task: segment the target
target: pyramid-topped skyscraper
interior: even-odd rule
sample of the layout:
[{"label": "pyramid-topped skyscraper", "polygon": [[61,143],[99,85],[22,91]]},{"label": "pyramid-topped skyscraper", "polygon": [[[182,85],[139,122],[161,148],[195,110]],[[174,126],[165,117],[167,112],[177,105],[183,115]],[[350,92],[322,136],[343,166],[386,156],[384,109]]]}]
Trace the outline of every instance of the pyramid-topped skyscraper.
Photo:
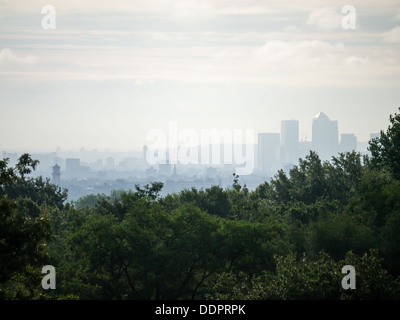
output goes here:
[{"label": "pyramid-topped skyscraper", "polygon": [[338,125],[336,120],[330,120],[326,114],[321,111],[314,117],[312,127],[312,146],[313,150],[317,152],[322,160],[328,160],[338,152]]}]

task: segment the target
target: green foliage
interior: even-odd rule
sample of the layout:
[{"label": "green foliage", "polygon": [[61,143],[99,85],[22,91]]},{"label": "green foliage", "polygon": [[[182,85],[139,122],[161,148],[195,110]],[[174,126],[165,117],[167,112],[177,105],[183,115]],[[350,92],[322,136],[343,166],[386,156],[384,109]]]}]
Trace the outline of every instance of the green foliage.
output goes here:
[{"label": "green foliage", "polygon": [[361,256],[357,256],[351,251],[347,253],[345,258],[341,263],[341,265],[351,265],[355,267],[356,273],[356,290],[347,290],[341,293],[341,299],[379,300],[400,299],[400,283],[398,278],[396,279],[391,275],[388,272],[382,265],[382,258],[380,258],[377,250],[370,250],[369,254],[367,253]]},{"label": "green foliage", "polygon": [[[104,299],[188,299],[200,297],[209,278],[222,270],[235,270],[260,271],[272,261],[273,254],[284,252],[284,243],[281,237],[283,232],[278,225],[255,224],[243,221],[227,220],[203,212],[191,203],[184,203],[168,213],[160,204],[141,193],[130,193],[112,203],[104,202],[108,211],[101,205],[95,209],[87,212],[78,224],[73,224],[65,231],[70,237],[67,242],[69,248],[64,248],[80,266],[86,266],[84,271],[80,267],[75,274],[70,274],[71,270],[61,270],[61,277],[65,279],[64,271],[77,282],[89,284],[89,288],[83,288],[78,292],[81,298],[90,299],[94,296]],[[62,247],[62,243],[56,247]]]},{"label": "green foliage", "polygon": [[362,254],[366,252],[371,248],[374,248],[378,245],[373,232],[369,227],[357,222],[354,217],[343,214],[329,214],[325,217],[321,218],[317,221],[310,224],[308,239],[311,253],[316,254],[322,250],[324,250],[337,261],[344,258],[344,256],[348,251],[352,251],[358,254]]},{"label": "green foliage", "polygon": [[61,209],[63,207],[67,197],[67,190],[63,190],[55,185],[50,183],[49,179],[44,180],[42,177],[34,178],[26,178],[26,175],[31,173],[35,169],[39,162],[36,160],[32,160],[28,154],[22,154],[14,168],[8,168],[8,159],[0,160],[0,197],[6,195],[10,199],[17,199],[18,197],[29,198],[40,205],[45,204],[52,206],[56,206]]},{"label": "green foliage", "polygon": [[295,254],[289,254],[286,256],[276,256],[276,272],[264,272],[261,276],[245,277],[241,274],[234,275],[230,274],[222,274],[213,285],[211,290],[212,294],[207,298],[218,299],[262,299],[275,300],[316,299],[320,300],[325,299],[337,299],[341,290],[340,282],[341,278],[339,266],[325,253],[321,252],[316,260],[312,260],[303,254],[298,260]]},{"label": "green foliage", "polygon": [[400,114],[395,113],[394,115],[390,115],[389,119],[390,123],[386,132],[382,130],[379,137],[372,139],[369,143],[369,148],[368,148],[371,153],[371,158],[370,163],[373,168],[383,168],[387,170],[392,174],[395,179],[400,180]]},{"label": "green foliage", "polygon": [[362,164],[362,157],[360,153],[353,152],[341,153],[336,157],[332,157],[332,162],[326,162],[322,163],[318,155],[312,151],[303,159],[299,159],[299,165],[292,168],[289,172],[289,177],[281,169],[269,184],[266,182],[257,188],[255,192],[262,198],[272,199],[282,204],[294,202],[301,202],[307,205],[313,204],[324,199],[335,200],[343,204],[347,203],[351,197],[356,195],[360,188],[363,165]]},{"label": "green foliage", "polygon": [[230,215],[231,210],[231,206],[229,200],[228,195],[223,189],[218,186],[213,186],[204,190],[197,190],[195,187],[190,190],[184,190],[179,193],[179,198],[182,203],[192,203],[202,210],[210,214],[222,217],[226,217]]},{"label": "green foliage", "polygon": [[381,234],[382,234],[382,254],[385,259],[384,264],[388,270],[393,274],[399,276],[400,274],[400,232],[399,234],[400,226],[400,210],[398,209],[392,212],[387,218]]},{"label": "green foliage", "polygon": [[105,194],[89,194],[91,195],[87,195],[80,198],[75,202],[75,207],[78,209],[88,208],[87,209],[93,208],[100,203],[103,199],[107,197]]},{"label": "green foliage", "polygon": [[[391,276],[382,266],[377,250],[373,250],[359,257],[350,251],[343,260],[336,262],[326,252],[319,252],[317,259],[312,259],[304,254],[298,259],[294,253],[284,256],[276,257],[276,272],[266,272],[262,275],[250,277],[244,273],[221,273],[210,286],[209,293],[206,297],[210,299],[272,300],[324,300],[355,299],[359,300],[400,299],[400,283]],[[345,290],[341,284],[343,277],[342,268],[347,265],[354,265],[356,272],[356,290]]]},{"label": "green foliage", "polygon": [[[52,232],[49,218],[45,214],[41,214],[40,210],[32,200],[20,199],[16,201],[5,198],[0,198],[0,205],[0,298],[17,297],[27,297],[29,292],[33,295],[33,289],[29,290],[27,288],[32,287],[32,276],[37,279],[37,275],[31,268],[43,266],[46,259],[46,242],[50,239]],[[15,286],[15,293],[10,292]],[[39,285],[40,281],[35,283]]]}]

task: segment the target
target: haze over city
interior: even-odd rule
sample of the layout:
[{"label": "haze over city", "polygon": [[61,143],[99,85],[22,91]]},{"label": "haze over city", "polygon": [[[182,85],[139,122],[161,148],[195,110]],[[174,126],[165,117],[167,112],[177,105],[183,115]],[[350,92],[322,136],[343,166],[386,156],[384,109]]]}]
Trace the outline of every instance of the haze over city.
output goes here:
[{"label": "haze over city", "polygon": [[[221,187],[231,187],[233,173],[241,176],[240,181],[252,190],[265,181],[274,177],[280,169],[288,173],[290,169],[299,164],[299,159],[307,157],[311,150],[316,152],[322,161],[327,161],[341,153],[354,151],[369,155],[368,140],[378,137],[380,133],[371,133],[367,141],[360,142],[354,133],[339,133],[337,120],[331,120],[322,110],[312,119],[312,141],[299,140],[299,120],[281,120],[280,132],[261,132],[255,138],[254,131],[248,129],[245,134],[239,130],[225,130],[203,131],[199,138],[194,130],[185,130],[178,132],[176,122],[171,122],[167,133],[156,129],[151,136],[152,144],[143,146],[142,151],[116,152],[109,149],[103,150],[82,148],[78,151],[64,150],[58,147],[55,151],[48,153],[33,153],[32,157],[40,161],[33,175],[47,177],[57,186],[61,186],[69,190],[69,200],[76,200],[89,194],[108,194],[115,190],[132,190],[138,185],[145,185],[157,181],[164,183],[163,194],[180,191],[194,187],[201,189],[217,185]],[[16,165],[19,157],[23,152],[10,152],[2,151],[2,159],[8,159],[10,165]],[[183,145],[178,145],[180,140],[184,141]]]},{"label": "haze over city", "polygon": [[[311,141],[312,118],[321,111],[339,122],[339,133],[355,133],[359,141],[367,141],[370,134],[386,128],[388,115],[396,110],[399,101],[400,13],[397,1],[351,1],[356,13],[355,29],[343,29],[343,4],[336,1],[211,1],[166,0],[136,1],[47,1],[4,1],[0,2],[0,150],[12,151],[50,152],[59,147],[65,150],[93,149],[122,151],[141,150],[146,141],[146,133],[153,128],[167,130],[169,120],[176,120],[180,128],[201,129],[224,128],[253,129],[256,133],[279,132],[281,119],[299,119],[299,140]],[[56,29],[42,29],[42,7],[49,4],[56,9]]]}]

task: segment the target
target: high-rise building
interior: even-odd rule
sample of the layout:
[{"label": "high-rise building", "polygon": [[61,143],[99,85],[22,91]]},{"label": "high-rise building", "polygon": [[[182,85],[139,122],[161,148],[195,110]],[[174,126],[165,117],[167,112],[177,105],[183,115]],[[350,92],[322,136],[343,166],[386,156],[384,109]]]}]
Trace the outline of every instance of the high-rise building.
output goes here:
[{"label": "high-rise building", "polygon": [[340,152],[346,152],[357,151],[357,136],[356,138],[355,134],[341,134],[340,145],[339,150],[340,148]]},{"label": "high-rise building", "polygon": [[321,112],[314,117],[312,125],[312,146],[313,150],[317,152],[322,160],[328,160],[338,152],[338,126],[336,120],[330,120],[327,115]]},{"label": "high-rise building", "polygon": [[298,120],[281,120],[281,159],[283,163],[293,163],[297,162],[299,146],[299,124]]},{"label": "high-rise building", "polygon": [[57,164],[52,167],[52,173],[53,181],[52,179],[53,184],[58,185],[60,184],[60,178],[61,174],[60,170],[60,166],[58,166]]},{"label": "high-rise building", "polygon": [[270,175],[274,172],[277,166],[279,161],[280,135],[279,133],[258,133],[258,167],[262,172],[263,174]]}]

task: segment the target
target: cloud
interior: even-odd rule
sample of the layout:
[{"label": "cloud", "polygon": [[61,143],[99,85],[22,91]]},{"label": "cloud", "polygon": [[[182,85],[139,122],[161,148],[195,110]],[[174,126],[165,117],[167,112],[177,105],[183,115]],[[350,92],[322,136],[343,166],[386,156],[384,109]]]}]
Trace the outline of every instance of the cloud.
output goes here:
[{"label": "cloud", "polygon": [[366,59],[355,55],[352,55],[345,59],[345,64],[351,66],[362,66],[366,64],[367,63]]},{"label": "cloud", "polygon": [[167,1],[168,5],[168,11],[178,18],[185,19],[207,18],[211,17],[215,13],[213,6],[205,1],[186,0],[172,1]]},{"label": "cloud", "polygon": [[328,30],[341,28],[341,21],[343,17],[336,8],[332,7],[326,7],[324,8],[318,9],[310,13],[307,19],[306,24],[310,26],[314,26],[320,29],[324,29]]},{"label": "cloud", "polygon": [[3,48],[0,52],[0,63],[3,64],[15,63],[20,64],[35,64],[37,60],[37,57],[31,55],[23,56],[19,56],[14,53],[10,48]]},{"label": "cloud", "polygon": [[383,32],[382,38],[383,42],[394,44],[400,44],[400,26],[398,26],[384,33]]},{"label": "cloud", "polygon": [[288,26],[284,28],[283,29],[284,32],[293,33],[297,33],[301,31],[302,30],[298,27],[294,25],[289,25],[291,26]]},{"label": "cloud", "polygon": [[[253,82],[278,83],[296,85],[354,85],[379,82],[382,86],[382,78],[399,72],[399,50],[395,48],[368,46],[348,45],[344,43],[319,40],[285,40],[270,38],[262,44],[244,45],[234,43],[220,46],[169,47],[117,47],[66,45],[51,49],[34,47],[33,51],[40,59],[40,69],[18,70],[15,64],[9,63],[8,73],[2,66],[0,74],[0,81],[26,82],[85,81],[105,82],[126,81],[141,85],[161,80],[184,82],[199,82],[220,83]],[[5,55],[3,49],[1,57]],[[16,58],[14,53],[11,57]]]},{"label": "cloud", "polygon": [[268,41],[257,51],[257,55],[270,63],[282,64],[286,65],[290,64],[300,65],[324,65],[337,63],[340,59],[339,58],[345,51],[345,46],[339,43],[334,45],[327,43],[329,42],[314,40],[292,41],[285,41],[278,40],[274,41]]}]

